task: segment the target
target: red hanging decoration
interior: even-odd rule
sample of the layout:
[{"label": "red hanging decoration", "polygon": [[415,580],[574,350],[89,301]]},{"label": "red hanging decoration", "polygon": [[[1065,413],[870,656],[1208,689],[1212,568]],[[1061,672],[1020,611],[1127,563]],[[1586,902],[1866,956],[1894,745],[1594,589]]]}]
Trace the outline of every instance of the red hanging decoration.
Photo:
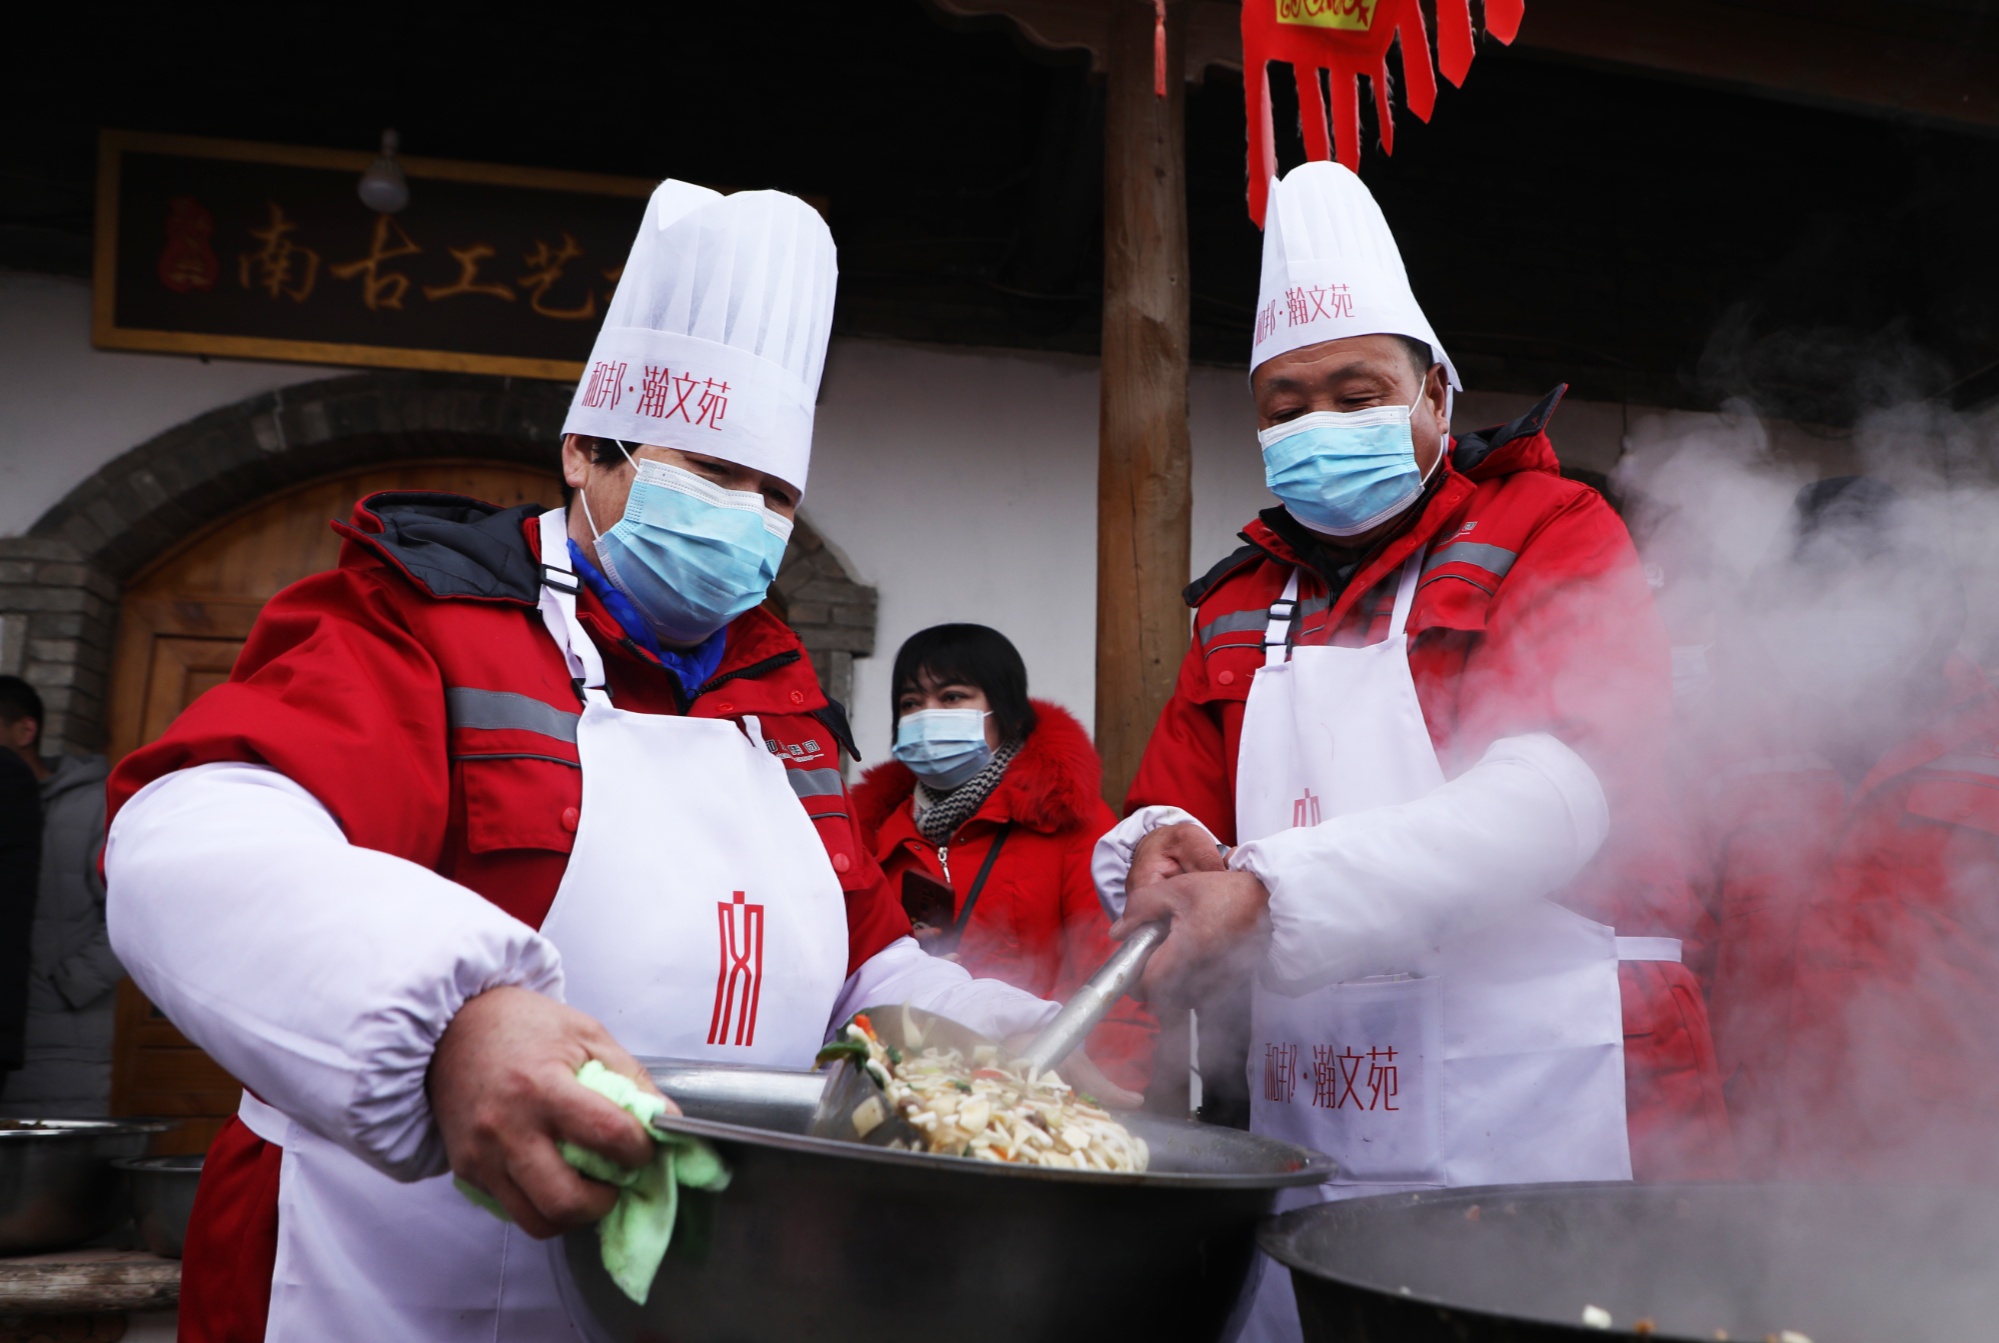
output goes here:
[{"label": "red hanging decoration", "polygon": [[[1297,86],[1307,158],[1329,160],[1337,146],[1339,162],[1357,172],[1359,163],[1358,79],[1365,74],[1374,90],[1382,150],[1393,153],[1393,124],[1387,65],[1387,50],[1400,39],[1408,108],[1426,122],[1433,111],[1437,91],[1424,19],[1417,0],[1243,0],[1242,27],[1248,142],[1248,203],[1252,220],[1263,226],[1270,178],[1278,173],[1267,66],[1274,60],[1291,64]],[[1469,0],[1436,0],[1438,66],[1453,86],[1461,85],[1475,54]],[[1524,15],[1524,0],[1484,0],[1486,32],[1504,44],[1512,43]],[[1330,134],[1326,90],[1321,84],[1321,70],[1331,81]]]}]

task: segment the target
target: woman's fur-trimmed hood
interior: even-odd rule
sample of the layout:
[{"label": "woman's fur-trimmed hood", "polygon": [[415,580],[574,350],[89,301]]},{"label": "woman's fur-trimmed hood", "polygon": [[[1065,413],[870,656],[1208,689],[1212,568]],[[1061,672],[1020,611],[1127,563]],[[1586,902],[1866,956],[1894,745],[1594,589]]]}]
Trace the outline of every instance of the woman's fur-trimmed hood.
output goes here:
[{"label": "woman's fur-trimmed hood", "polygon": [[[998,821],[1010,820],[1042,833],[1055,833],[1091,823],[1098,803],[1102,771],[1101,762],[1087,733],[1071,713],[1050,701],[1031,700],[1038,721],[992,794],[976,815]],[[912,796],[916,778],[906,766],[892,759],[869,768],[851,792],[862,826],[874,834]]]}]

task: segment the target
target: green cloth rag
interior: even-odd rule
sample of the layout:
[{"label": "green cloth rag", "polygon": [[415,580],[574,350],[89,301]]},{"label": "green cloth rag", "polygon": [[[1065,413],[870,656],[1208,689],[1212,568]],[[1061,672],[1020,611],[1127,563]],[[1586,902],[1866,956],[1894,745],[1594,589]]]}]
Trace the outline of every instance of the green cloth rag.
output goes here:
[{"label": "green cloth rag", "polygon": [[[727,1187],[731,1174],[712,1147],[701,1139],[653,1127],[667,1104],[662,1098],[592,1059],[578,1069],[577,1080],[637,1117],[658,1145],[654,1161],[639,1170],[628,1170],[597,1154],[570,1143],[561,1144],[561,1155],[583,1175],[621,1188],[616,1205],[597,1227],[604,1269],[631,1300],[642,1305],[671,1241],[677,1213],[679,1185],[719,1192]],[[458,1179],[456,1188],[474,1203],[505,1219],[503,1208],[485,1192]]]}]

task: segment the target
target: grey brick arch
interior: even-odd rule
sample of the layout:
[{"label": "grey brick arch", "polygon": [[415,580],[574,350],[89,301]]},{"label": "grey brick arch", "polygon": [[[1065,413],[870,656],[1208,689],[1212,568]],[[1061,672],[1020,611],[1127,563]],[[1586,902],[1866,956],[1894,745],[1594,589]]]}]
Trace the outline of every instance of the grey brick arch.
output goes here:
[{"label": "grey brick arch", "polygon": [[[210,411],[129,450],[78,485],[19,538],[0,538],[0,673],[22,674],[42,692],[51,715],[46,734],[51,753],[100,749],[103,743],[109,664],[120,596],[131,578],[192,533],[286,488],[355,468],[448,457],[551,466],[570,388],[542,381],[417,372],[371,372],[292,386]],[[823,538],[801,518],[775,586],[776,602],[800,633],[830,694],[845,701],[851,693],[853,658],[872,652],[877,594],[853,579]]]}]

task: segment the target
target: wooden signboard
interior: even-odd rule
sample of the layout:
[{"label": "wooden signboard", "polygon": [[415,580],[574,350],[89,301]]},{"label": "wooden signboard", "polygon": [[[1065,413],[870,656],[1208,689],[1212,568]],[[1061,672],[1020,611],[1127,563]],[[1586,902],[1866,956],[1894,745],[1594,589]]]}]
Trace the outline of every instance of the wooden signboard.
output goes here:
[{"label": "wooden signboard", "polygon": [[399,160],[410,183],[410,203],[397,215],[376,214],[360,202],[356,186],[375,154],[105,130],[100,137],[93,336],[100,348],[578,379],[655,181],[410,157]]}]

